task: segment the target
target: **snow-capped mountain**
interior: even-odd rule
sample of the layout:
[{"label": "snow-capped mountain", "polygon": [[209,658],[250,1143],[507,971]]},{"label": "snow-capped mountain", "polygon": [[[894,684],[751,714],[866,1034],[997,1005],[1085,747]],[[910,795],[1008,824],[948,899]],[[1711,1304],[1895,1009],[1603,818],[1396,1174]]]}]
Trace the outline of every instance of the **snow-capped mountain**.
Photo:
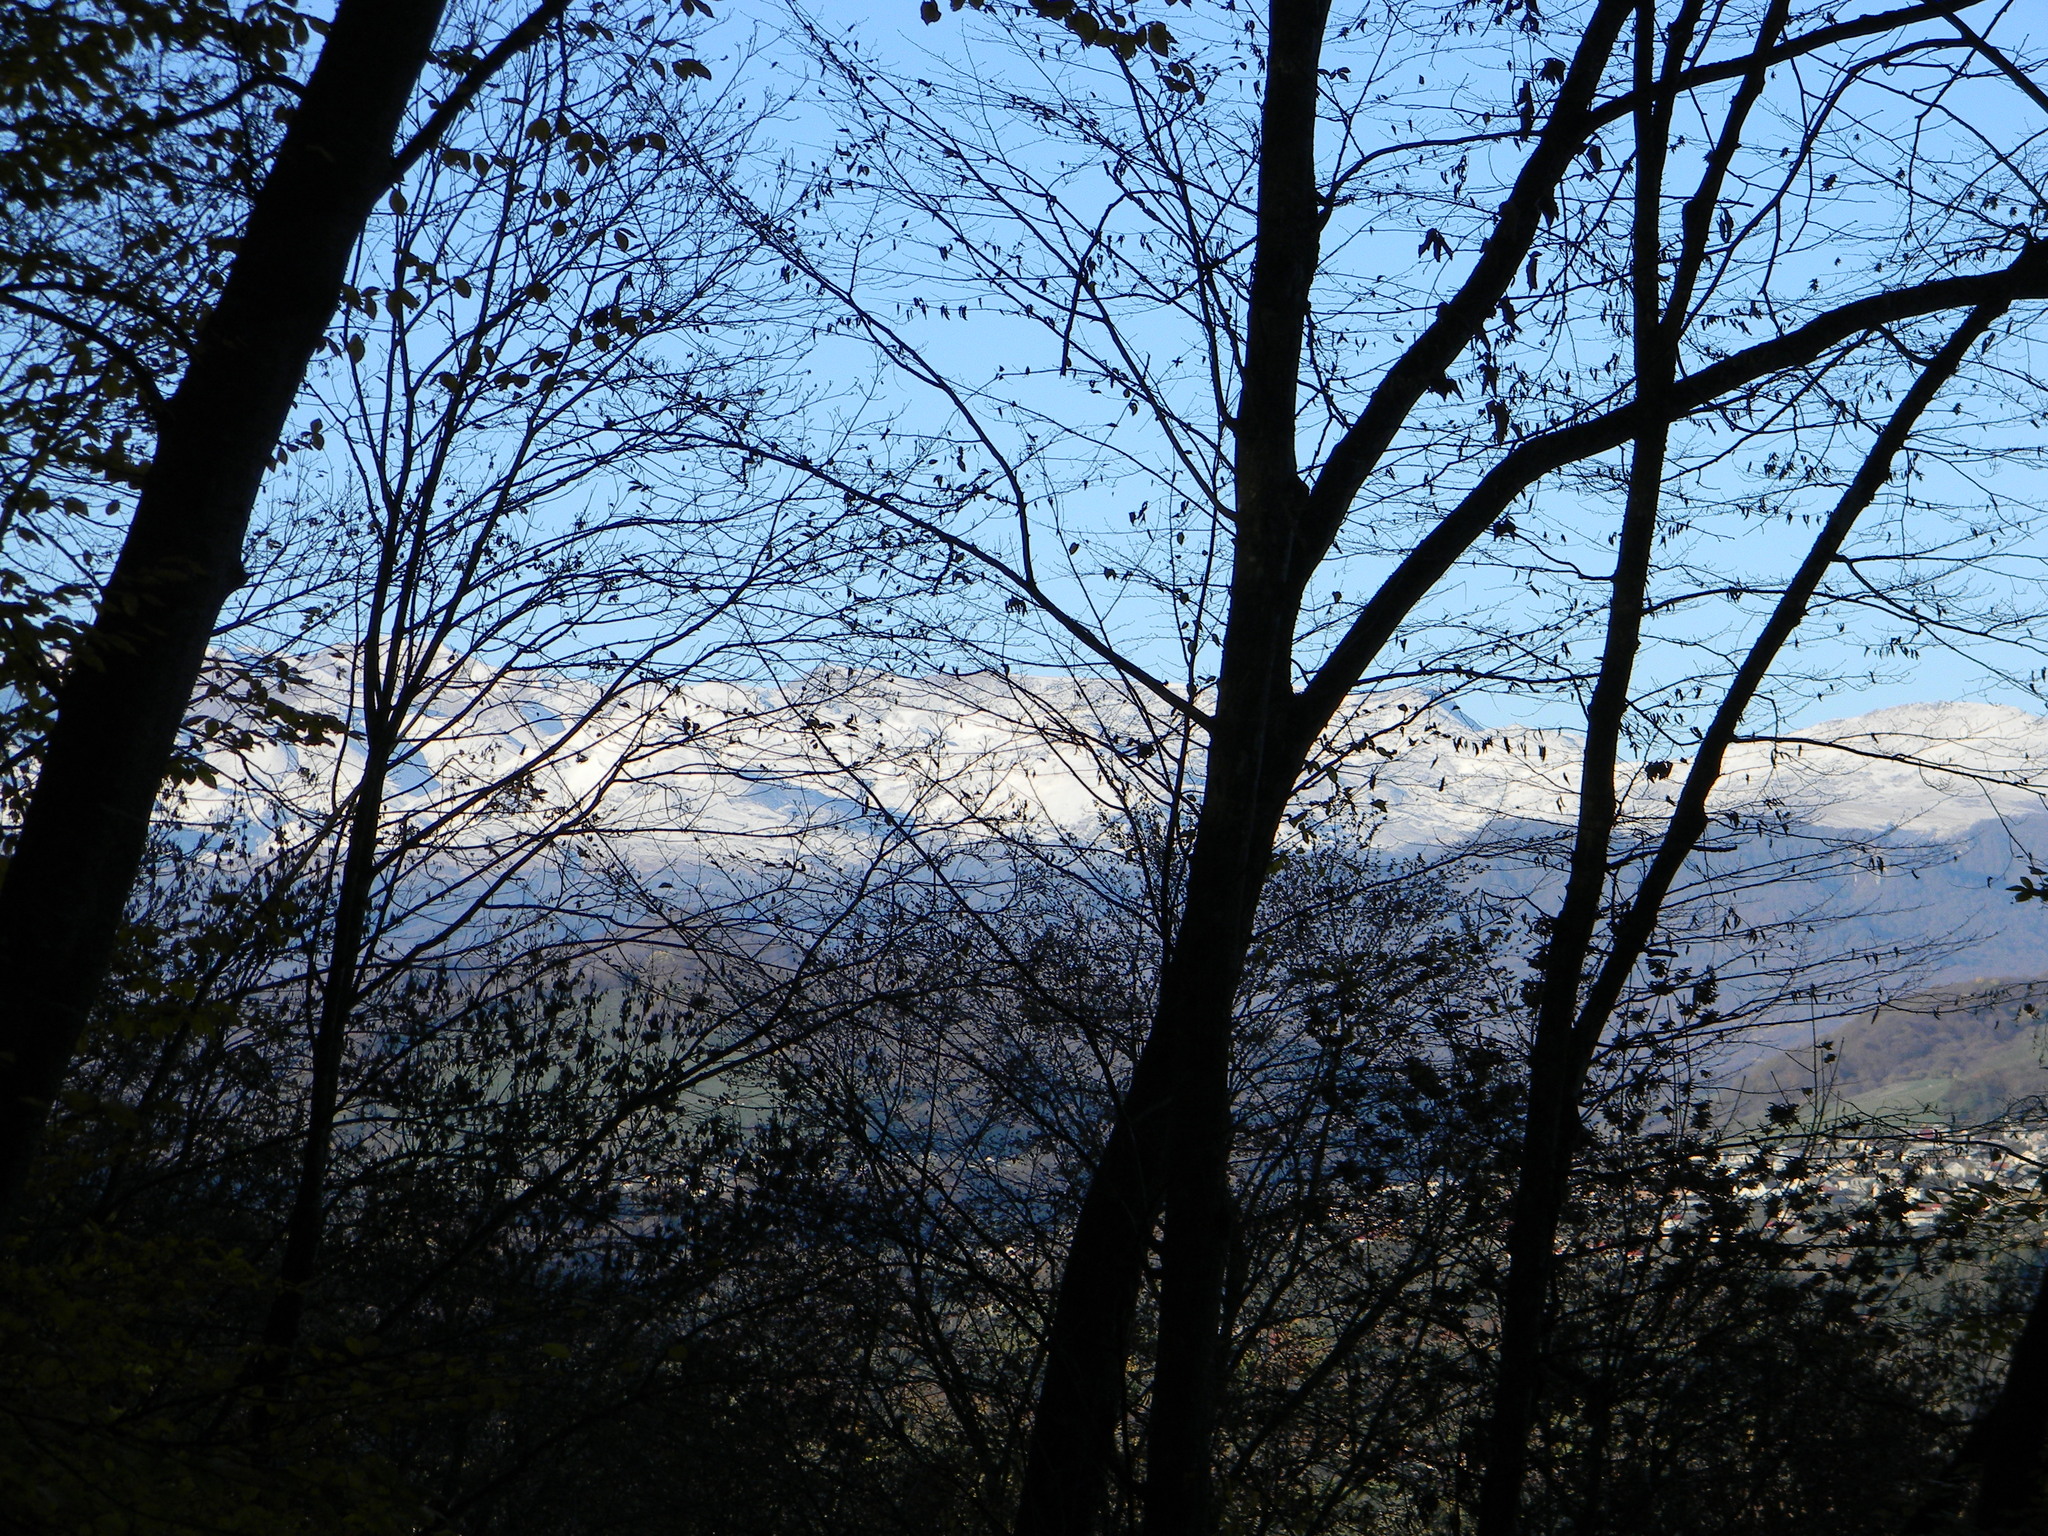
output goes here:
[{"label": "snow-capped mountain", "polygon": [[[2004,705],[1932,703],[1892,707],[1784,733],[1757,733],[1732,751],[1712,801],[1716,824],[1693,858],[1697,891],[1713,885],[1744,927],[1798,921],[1812,926],[1811,951],[1820,958],[1857,952],[1922,951],[1929,980],[2048,976],[2048,909],[2015,903],[2008,889],[2040,858],[2048,864],[2048,717]],[[1574,815],[1581,749],[1573,733],[1449,725],[1425,712],[1381,742],[1398,750],[1366,775],[1385,808],[1377,843],[1390,850],[1486,848],[1497,865],[1541,867]],[[1654,839],[1691,761],[1681,756],[1623,764],[1625,825],[1636,838]]]},{"label": "snow-capped mountain", "polygon": [[[844,865],[892,845],[1012,837],[1096,845],[1201,783],[1199,736],[1149,694],[1096,681],[817,673],[778,689],[715,683],[610,690],[562,677],[499,674],[472,664],[423,701],[393,774],[387,835],[414,843],[435,904],[514,869],[513,885],[560,887],[570,870],[605,870],[609,888],[685,893],[744,866]],[[1935,976],[2048,976],[2048,912],[2014,904],[2006,889],[2048,848],[2048,718],[2000,705],[1937,703],[1885,709],[1739,745],[1715,794],[1716,832],[1695,857],[1703,885],[1717,882],[1744,924],[1838,917],[1814,943],[1843,950],[1945,943]],[[1488,885],[1535,895],[1575,808],[1581,748],[1572,732],[1487,724],[1409,693],[1359,698],[1329,735],[1323,767],[1302,789],[1309,827],[1334,816],[1391,858],[1492,852]],[[188,793],[181,809],[194,821],[238,817],[261,837],[299,838],[294,826],[333,815],[360,777],[361,743],[218,755],[219,788]],[[1628,826],[1649,837],[1690,764],[1685,757],[1625,764]],[[349,718],[349,659],[340,653],[302,662],[292,702]]]}]

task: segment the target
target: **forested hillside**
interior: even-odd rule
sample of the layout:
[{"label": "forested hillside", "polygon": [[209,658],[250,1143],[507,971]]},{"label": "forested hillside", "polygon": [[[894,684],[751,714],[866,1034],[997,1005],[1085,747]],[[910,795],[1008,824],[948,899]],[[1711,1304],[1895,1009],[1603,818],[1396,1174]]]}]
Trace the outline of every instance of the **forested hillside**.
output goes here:
[{"label": "forested hillside", "polygon": [[1809,1039],[1765,1056],[1740,1075],[1740,1093],[1756,1103],[1819,1094],[1838,1101],[1840,1113],[1946,1121],[1960,1124],[1991,1123],[2034,1112],[2031,1102],[2048,1094],[2048,1066],[2040,1027],[2048,993],[2041,983],[1986,980],[1970,985],[1908,994],[1870,1010],[1867,1016],[1840,1021]]}]

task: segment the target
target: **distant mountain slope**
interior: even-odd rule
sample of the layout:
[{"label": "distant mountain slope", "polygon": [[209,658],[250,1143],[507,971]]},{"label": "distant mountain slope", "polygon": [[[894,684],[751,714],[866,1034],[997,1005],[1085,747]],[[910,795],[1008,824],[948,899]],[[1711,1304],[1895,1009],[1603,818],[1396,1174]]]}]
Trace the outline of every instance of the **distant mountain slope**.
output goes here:
[{"label": "distant mountain slope", "polygon": [[[563,829],[649,890],[700,891],[724,860],[855,862],[889,839],[1014,836],[1096,844],[1159,806],[1172,785],[1199,787],[1200,749],[1180,759],[1173,721],[1157,700],[1098,680],[818,672],[776,688],[715,684],[639,688],[600,701],[586,684],[536,673],[503,678],[479,666],[450,679],[430,703],[433,731],[396,768],[391,821],[435,832],[452,902],[536,827]],[[1687,892],[1704,898],[1670,925],[1691,961],[1724,965],[1767,927],[1800,935],[1792,963],[1857,967],[1917,953],[1924,979],[1956,984],[1981,975],[2048,977],[2048,910],[2015,906],[2006,890],[2048,845],[2048,717],[2001,705],[1933,703],[1892,707],[1738,745],[1712,803],[1717,822],[1694,859]],[[1327,745],[1338,761],[1303,791],[1304,802],[1331,801],[1388,856],[1480,854],[1465,867],[1490,891],[1546,905],[1578,790],[1582,750],[1574,732],[1485,722],[1403,690],[1357,698],[1333,727]],[[181,815],[247,814],[265,827],[333,815],[356,779],[355,745],[219,755],[219,791],[188,790]],[[1626,828],[1653,838],[1689,764],[1683,756],[1623,764]],[[345,715],[351,660],[342,654],[305,658],[295,704]],[[503,775],[519,792],[478,797],[479,779]]]},{"label": "distant mountain slope", "polygon": [[1854,1021],[1833,1026],[1827,1036],[1756,1063],[1741,1075],[1734,1087],[1759,1113],[1766,1102],[1804,1102],[1808,1088],[1825,1093],[1840,1107],[1872,1114],[1934,1117],[1972,1123],[1994,1118],[2019,1101],[2048,1094],[2048,981],[1984,980],[1962,987],[1932,989]]},{"label": "distant mountain slope", "polygon": [[[1932,702],[1895,707],[1746,741],[1732,751],[1712,803],[1717,822],[1693,859],[1696,891],[1716,886],[1747,927],[1812,923],[1810,950],[1818,961],[1852,951],[1921,952],[1927,980],[1959,985],[1982,976],[2048,977],[2048,910],[2015,905],[2007,889],[2038,859],[2048,861],[2048,717],[2010,706]],[[1469,844],[1494,847],[1510,882],[1518,860],[1540,880],[1567,828],[1580,768],[1579,742],[1572,733],[1478,726],[1423,712],[1377,741],[1396,750],[1382,761],[1361,757],[1351,767],[1385,808],[1377,842],[1391,852]],[[1653,839],[1689,762],[1682,755],[1672,762],[1623,763],[1625,826]]]}]

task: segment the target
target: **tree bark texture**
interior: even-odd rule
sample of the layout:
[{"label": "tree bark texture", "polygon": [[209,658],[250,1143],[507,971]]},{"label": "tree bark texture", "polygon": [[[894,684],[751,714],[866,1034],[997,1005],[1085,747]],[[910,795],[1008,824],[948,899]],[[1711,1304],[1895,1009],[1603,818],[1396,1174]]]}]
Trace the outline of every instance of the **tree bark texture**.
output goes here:
[{"label": "tree bark texture", "polygon": [[140,865],[152,810],[222,605],[245,577],[240,556],[253,505],[315,348],[334,313],[350,255],[394,171],[393,144],[444,10],[444,0],[342,0],[299,105],[256,200],[224,288],[166,413],[136,513],[90,629],[64,683],[41,772],[0,890],[0,1209],[11,1208],[110,960],[126,900]]}]

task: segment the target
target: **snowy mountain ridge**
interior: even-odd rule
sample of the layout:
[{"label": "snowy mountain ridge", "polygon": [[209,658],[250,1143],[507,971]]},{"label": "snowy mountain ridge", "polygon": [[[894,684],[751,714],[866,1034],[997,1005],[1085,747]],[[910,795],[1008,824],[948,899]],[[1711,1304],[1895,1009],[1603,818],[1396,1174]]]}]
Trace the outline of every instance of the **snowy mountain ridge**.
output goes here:
[{"label": "snowy mountain ridge", "polygon": [[[1091,842],[1200,783],[1199,735],[1149,694],[1096,681],[975,675],[916,678],[825,670],[778,688],[710,682],[610,690],[558,676],[504,674],[461,668],[422,706],[394,772],[386,821],[392,835],[431,849],[444,887],[486,877],[524,840],[611,864],[622,879],[671,890],[738,860],[857,859],[888,838],[1010,836]],[[1955,961],[1958,974],[2048,974],[2048,950],[2037,960],[2032,908],[2015,910],[2005,890],[2048,845],[2048,716],[1981,702],[1900,705],[1784,733],[1758,733],[1734,749],[1712,804],[1729,841],[1705,844],[1699,858],[1727,865],[1741,839],[1764,831],[1836,838],[1877,850],[1835,896],[1869,938],[1939,929],[1980,939]],[[1556,841],[1573,818],[1582,749],[1570,731],[1484,724],[1413,692],[1359,697],[1327,736],[1323,768],[1303,787],[1302,802],[1344,817],[1387,856]],[[361,773],[361,741],[348,743],[217,755],[218,788],[188,793],[181,810],[196,821],[235,815],[275,836],[293,822],[334,815]],[[1625,823],[1652,837],[1690,762],[1684,755],[1623,765]],[[304,661],[292,702],[349,718],[349,658],[342,652]]]}]

